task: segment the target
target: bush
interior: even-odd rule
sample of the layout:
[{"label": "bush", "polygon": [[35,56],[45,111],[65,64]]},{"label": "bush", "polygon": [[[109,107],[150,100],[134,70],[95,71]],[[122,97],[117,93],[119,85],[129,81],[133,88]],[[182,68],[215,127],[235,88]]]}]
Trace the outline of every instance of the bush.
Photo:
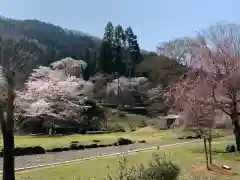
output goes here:
[{"label": "bush", "polygon": [[138,143],[146,143],[146,140],[139,140]]},{"label": "bush", "polygon": [[138,125],[139,128],[143,128],[149,125],[143,120],[142,119]]},{"label": "bush", "polygon": [[133,144],[133,141],[129,140],[131,139],[126,139],[121,137],[119,138],[118,139],[114,144],[115,146],[119,145],[119,146]]},{"label": "bush", "polygon": [[93,140],[94,143],[99,143],[101,141],[99,140]]},{"label": "bush", "polygon": [[63,148],[61,147],[59,148],[54,148],[47,151],[49,152],[62,152],[63,150]]},{"label": "bush", "polygon": [[232,144],[228,144],[226,148],[226,152],[230,153],[235,152],[235,146]]},{"label": "bush", "polygon": [[89,147],[89,149],[92,148],[96,148],[100,147],[96,144],[89,144],[91,145],[87,145],[84,147],[88,149]]},{"label": "bush", "polygon": [[84,146],[82,145],[77,141],[72,141],[74,142],[71,142],[70,146],[70,150],[77,150],[84,149]]},{"label": "bush", "polygon": [[140,166],[129,168],[131,169],[126,168],[126,161],[125,157],[122,161],[119,162],[119,169],[117,172],[117,176],[115,177],[110,176],[112,175],[108,175],[108,180],[176,180],[180,172],[180,170],[179,166],[175,164],[166,158],[166,156],[153,155],[153,160],[149,162],[148,166],[144,167],[143,165],[138,165]]},{"label": "bush", "polygon": [[[34,146],[36,147],[18,147],[14,148],[14,156],[21,156],[28,155],[41,154],[45,154],[45,149],[43,147],[39,146]],[[4,148],[3,148],[1,153],[0,154],[2,156],[3,156]]]}]

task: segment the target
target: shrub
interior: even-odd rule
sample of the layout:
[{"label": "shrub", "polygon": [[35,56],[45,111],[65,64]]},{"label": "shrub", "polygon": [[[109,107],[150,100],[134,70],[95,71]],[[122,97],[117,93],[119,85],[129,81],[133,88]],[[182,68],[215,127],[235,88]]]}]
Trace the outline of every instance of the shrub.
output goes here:
[{"label": "shrub", "polygon": [[99,143],[101,141],[99,140],[93,140],[94,143]]},{"label": "shrub", "polygon": [[47,151],[49,152],[62,152],[63,150],[61,147],[59,148],[54,148]]},{"label": "shrub", "polygon": [[146,143],[146,140],[139,140],[138,143]]},{"label": "shrub", "polygon": [[228,144],[226,148],[226,152],[231,153],[231,152],[235,152],[235,146],[232,144]]},{"label": "shrub", "polygon": [[86,145],[85,148],[90,148],[88,149],[92,148],[96,148],[100,147],[96,144],[89,144],[91,145]]},{"label": "shrub", "polygon": [[120,146],[124,145],[133,144],[133,141],[129,140],[131,139],[126,139],[121,137],[119,138],[118,139],[114,144],[115,146],[119,145]]},{"label": "shrub", "polygon": [[77,150],[84,149],[84,146],[82,145],[77,141],[73,141],[72,143],[71,141],[70,148],[72,150]]},{"label": "shrub", "polygon": [[179,174],[180,170],[179,166],[167,159],[165,155],[164,156],[160,156],[155,154],[152,161],[151,160],[146,168],[142,164],[138,166],[130,168],[126,168],[126,160],[124,157],[123,160],[119,162],[119,169],[115,178],[110,175],[108,175],[107,179],[110,180],[176,180]]},{"label": "shrub", "polygon": [[142,119],[138,125],[139,128],[143,128],[149,125],[143,120]]},{"label": "shrub", "polygon": [[[41,154],[45,154],[45,149],[43,147],[39,146],[34,146],[36,147],[18,147],[14,148],[14,156],[21,156],[28,155]],[[1,153],[0,154],[2,156],[3,156],[4,148],[3,148]]]},{"label": "shrub", "polygon": [[109,145],[105,144],[102,144],[98,145],[98,147],[107,147]]}]

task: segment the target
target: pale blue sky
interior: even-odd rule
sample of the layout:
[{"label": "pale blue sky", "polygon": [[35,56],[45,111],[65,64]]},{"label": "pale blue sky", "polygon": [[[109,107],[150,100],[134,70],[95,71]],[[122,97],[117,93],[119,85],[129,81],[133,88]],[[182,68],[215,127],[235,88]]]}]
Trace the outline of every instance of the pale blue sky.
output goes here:
[{"label": "pale blue sky", "polygon": [[102,37],[107,21],[112,21],[115,25],[120,24],[125,28],[130,25],[138,37],[141,48],[149,50],[155,50],[157,44],[160,42],[172,39],[171,38],[191,35],[198,30],[220,21],[227,21],[240,24],[240,0],[0,0],[0,11],[1,15],[18,19],[35,18],[39,20],[46,21],[66,28],[80,30],[96,36]]}]

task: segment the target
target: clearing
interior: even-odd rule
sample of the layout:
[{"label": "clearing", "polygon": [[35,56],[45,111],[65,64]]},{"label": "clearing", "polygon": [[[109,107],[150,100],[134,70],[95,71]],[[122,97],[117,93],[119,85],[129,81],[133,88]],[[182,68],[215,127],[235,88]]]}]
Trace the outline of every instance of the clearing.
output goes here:
[{"label": "clearing", "polygon": [[[168,144],[181,141],[181,140],[176,139],[179,137],[187,134],[188,135],[193,133],[189,132],[184,133],[179,130],[163,130],[159,131],[149,126],[148,127],[142,128],[139,129],[133,132],[112,133],[106,134],[84,134],[86,135],[78,134],[62,136],[58,135],[54,136],[15,136],[15,145],[23,147],[24,146],[37,146],[37,145],[41,146],[45,148],[51,148],[58,147],[69,146],[70,142],[73,141],[78,141],[83,144],[91,144],[96,142],[96,139],[99,144],[113,143],[114,142],[120,137],[126,138],[134,141],[145,140],[146,140],[148,144],[153,144],[153,145],[165,143],[169,143]],[[222,136],[229,135],[229,131],[218,131],[217,129],[216,134],[220,134]],[[3,144],[3,140],[1,137],[0,142],[0,148]]]},{"label": "clearing", "polygon": [[[210,171],[205,171],[205,162],[202,143],[196,143],[194,144],[183,145],[180,147],[172,147],[149,151],[126,155],[125,156],[127,160],[127,164],[129,167],[133,165],[142,163],[142,164],[146,165],[151,158],[153,153],[165,153],[175,162],[181,167],[180,179],[188,180],[189,179],[195,179],[202,180],[200,179],[219,180],[240,180],[240,175],[230,175],[230,173],[226,173]],[[109,173],[115,175],[118,167],[118,163],[121,157],[109,157],[107,158],[101,158],[92,160],[88,160],[84,162],[79,162],[36,170],[34,170],[27,172],[20,172],[16,173],[18,180],[47,180],[60,179],[64,180],[91,179],[95,179],[97,180],[106,177]],[[237,173],[240,168],[240,163],[239,165],[240,158],[238,153],[225,153],[224,150],[226,144],[228,140],[233,140],[232,137],[220,138],[213,143],[213,163],[221,167],[221,165],[225,164],[231,167],[234,170],[232,171]]]}]

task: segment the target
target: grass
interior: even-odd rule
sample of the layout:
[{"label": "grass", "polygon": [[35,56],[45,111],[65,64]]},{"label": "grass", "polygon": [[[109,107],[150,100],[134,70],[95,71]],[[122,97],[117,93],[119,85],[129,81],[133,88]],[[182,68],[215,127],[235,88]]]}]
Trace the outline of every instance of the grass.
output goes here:
[{"label": "grass", "polygon": [[114,109],[110,109],[109,107],[107,114],[108,120],[108,124],[109,126],[113,126],[117,124],[121,126],[127,130],[131,129],[131,127],[136,129],[142,121],[144,121],[148,124],[149,124],[155,120],[153,119],[151,119],[145,116],[123,112]]},{"label": "grass", "polygon": [[[15,145],[23,147],[24,146],[37,146],[37,145],[41,146],[45,148],[49,148],[65,146],[69,146],[70,142],[73,141],[78,141],[83,144],[89,144],[93,143],[94,140],[100,140],[99,144],[103,144],[112,143],[114,142],[120,137],[126,138],[134,141],[145,140],[150,144],[167,144],[182,141],[177,139],[177,137],[183,136],[187,134],[192,134],[189,132],[182,132],[178,130],[163,130],[159,131],[149,126],[148,127],[142,128],[137,130],[133,132],[115,133],[105,134],[101,134],[83,135],[79,134],[64,136],[15,136]],[[221,132],[222,135],[227,135],[230,133],[222,131]],[[2,137],[0,140],[0,146],[2,146],[3,142]]]},{"label": "grass", "polygon": [[[179,147],[169,148],[138,153],[134,154],[126,155],[128,167],[138,164],[142,164],[146,165],[151,158],[153,153],[166,153],[170,159],[177,163],[181,169],[180,179],[185,180],[193,179],[202,180],[200,179],[209,180],[239,180],[240,176],[236,175],[223,175],[203,170],[205,166],[205,162],[204,155],[202,151],[196,151],[196,149],[202,149],[202,143],[195,143],[197,144],[186,145]],[[118,167],[118,162],[122,157],[110,157],[108,158],[101,158],[93,160],[89,160],[84,162],[79,162],[38,170],[34,170],[27,172],[22,172],[16,173],[17,180],[51,180],[55,179],[68,180],[93,179],[99,180],[104,177],[106,177],[108,173],[116,174]],[[214,153],[213,158],[214,164],[220,165],[225,164],[233,168],[233,172],[238,172],[240,168],[239,158],[239,154],[235,153]],[[223,152],[226,143],[221,143],[219,144],[213,144],[215,151]],[[220,138],[218,141],[226,140],[226,138]]]},{"label": "grass", "polygon": [[[16,146],[34,146],[38,145],[47,148],[59,147],[64,146],[68,146],[71,141],[78,141],[83,144],[91,144],[95,140],[100,140],[99,144],[111,143],[115,142],[119,137],[130,139],[135,141],[142,140],[147,140],[147,142],[161,142],[162,138],[165,134],[165,131],[159,131],[157,132],[151,128],[146,128],[145,133],[141,133],[141,131],[137,131],[133,132],[128,131],[123,133],[116,133],[106,134],[80,135],[80,134],[64,136],[15,136],[15,142]],[[149,121],[151,120],[144,116],[125,113],[121,112],[124,116],[119,115],[119,113],[113,110],[108,110],[108,125],[112,126],[118,124],[128,130],[130,127],[137,128],[141,121],[151,122]],[[2,137],[0,137],[0,148],[2,147],[3,141]]]},{"label": "grass", "polygon": [[[150,129],[152,128],[147,128],[145,129],[149,131],[146,133],[141,133],[141,131],[130,132],[122,133],[100,134],[84,135],[78,134],[74,135],[62,136],[15,136],[15,142],[16,146],[34,146],[38,145],[42,146],[46,148],[55,147],[68,146],[71,141],[78,141],[83,144],[88,144],[93,143],[94,140],[100,140],[99,144],[110,143],[114,142],[120,137],[127,138],[136,141],[141,140],[145,140],[150,143],[153,143],[162,141],[164,136],[166,136],[167,132],[168,131],[157,131]],[[2,146],[3,142],[2,137],[0,140],[0,146]]]}]

